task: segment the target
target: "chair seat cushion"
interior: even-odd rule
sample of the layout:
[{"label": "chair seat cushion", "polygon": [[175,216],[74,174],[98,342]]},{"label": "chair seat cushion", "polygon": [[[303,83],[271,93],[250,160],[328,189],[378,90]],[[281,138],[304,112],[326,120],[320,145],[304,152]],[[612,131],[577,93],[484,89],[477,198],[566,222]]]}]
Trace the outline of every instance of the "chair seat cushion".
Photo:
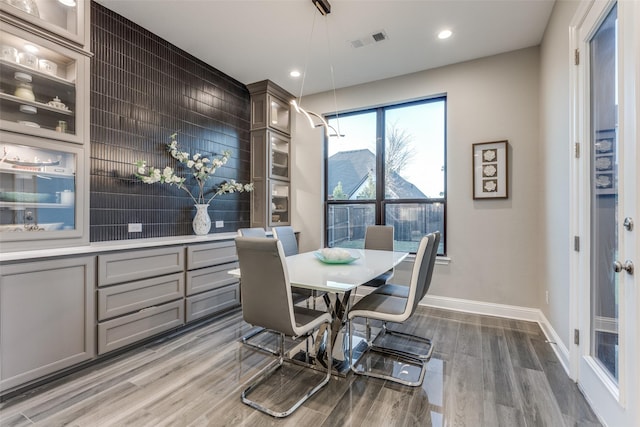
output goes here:
[{"label": "chair seat cushion", "polygon": [[364,286],[375,287],[379,287],[385,285],[388,280],[392,278],[394,274],[393,270],[390,270],[386,272],[381,274],[373,279],[363,284]]},{"label": "chair seat cushion", "polygon": [[301,290],[292,291],[292,300],[294,304],[296,304],[302,302],[306,300],[312,296],[312,291],[310,290],[306,291],[308,290],[299,289]]},{"label": "chair seat cushion", "polygon": [[405,320],[409,313],[405,312],[407,299],[403,298],[380,294],[372,293],[364,297],[353,306],[348,315],[349,319],[356,317],[365,317],[379,320],[395,322],[400,322]]},{"label": "chair seat cushion", "polygon": [[316,328],[324,322],[331,322],[331,315],[328,313],[323,311],[315,310],[299,306],[294,306],[294,315],[296,323],[296,327],[301,328],[301,335],[312,329]]},{"label": "chair seat cushion", "polygon": [[409,288],[408,286],[392,284],[386,284],[377,288],[374,293],[378,294],[387,295],[404,298],[408,298],[409,294]]}]

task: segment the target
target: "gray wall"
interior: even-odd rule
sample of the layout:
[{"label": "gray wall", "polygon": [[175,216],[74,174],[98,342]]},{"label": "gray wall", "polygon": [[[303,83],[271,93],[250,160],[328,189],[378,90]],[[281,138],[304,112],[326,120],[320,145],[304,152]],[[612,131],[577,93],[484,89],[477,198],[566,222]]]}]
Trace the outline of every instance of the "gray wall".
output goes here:
[{"label": "gray wall", "polygon": [[[539,147],[539,47],[533,47],[491,57],[343,89],[337,92],[338,110],[349,110],[442,94],[448,97],[447,187],[448,193],[447,230],[447,249],[451,264],[437,265],[430,294],[440,296],[526,307],[539,307],[541,291],[540,229],[542,225],[541,184],[544,175]],[[321,238],[324,234],[322,189],[323,141],[322,130],[311,130],[304,121],[294,116],[292,188],[294,227],[301,231],[301,250],[311,250],[322,245]],[[509,139],[510,194],[507,200],[486,200],[476,201],[472,200],[471,149],[472,143],[495,141]],[[320,113],[329,113],[335,110],[332,92],[304,97],[305,108]]]},{"label": "gray wall", "polygon": [[[570,72],[571,56],[569,42],[569,24],[579,4],[577,1],[556,1],[541,47],[540,84],[540,138],[539,153],[541,172],[541,220],[539,238],[541,261],[539,276],[540,283],[537,306],[541,309],[568,349],[570,341],[570,314],[569,272],[571,245],[571,236],[569,224],[570,181],[569,166],[571,160],[572,144],[569,139],[570,117]],[[549,304],[546,303],[545,291],[549,291]]]}]

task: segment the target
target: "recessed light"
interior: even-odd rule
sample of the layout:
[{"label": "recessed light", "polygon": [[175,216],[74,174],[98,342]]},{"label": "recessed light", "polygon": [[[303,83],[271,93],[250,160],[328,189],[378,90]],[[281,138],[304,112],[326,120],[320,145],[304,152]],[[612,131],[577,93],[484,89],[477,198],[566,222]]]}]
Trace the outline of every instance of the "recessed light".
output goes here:
[{"label": "recessed light", "polygon": [[438,38],[441,39],[446,39],[452,36],[452,31],[450,30],[443,30],[438,33]]},{"label": "recessed light", "polygon": [[25,44],[24,47],[25,50],[31,53],[35,53],[38,52],[39,49],[35,46],[30,44]]},{"label": "recessed light", "polygon": [[57,0],[62,4],[66,6],[71,7],[77,6],[75,0]]},{"label": "recessed light", "polygon": [[300,77],[301,75],[300,71],[296,70],[294,70],[290,72],[290,76],[294,78]]}]

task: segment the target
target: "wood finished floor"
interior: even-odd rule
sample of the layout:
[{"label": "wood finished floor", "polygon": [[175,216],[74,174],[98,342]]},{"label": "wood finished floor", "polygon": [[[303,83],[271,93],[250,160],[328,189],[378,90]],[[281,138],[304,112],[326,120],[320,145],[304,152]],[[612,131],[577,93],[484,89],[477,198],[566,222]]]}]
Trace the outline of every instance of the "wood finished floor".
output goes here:
[{"label": "wood finished floor", "polygon": [[[241,320],[241,312],[236,310],[188,332],[158,340],[21,395],[16,396],[0,404],[0,426],[275,426],[532,426],[601,426],[576,386],[567,376],[537,324],[527,322],[420,307],[409,323],[402,328],[433,339],[435,349],[422,387],[411,388],[376,379],[350,375],[345,378],[333,376],[329,384],[290,416],[283,419],[274,419],[241,403],[239,394],[251,377],[271,361],[272,357],[241,344],[238,339],[252,328]],[[315,381],[318,372],[300,369],[294,366],[283,370],[277,384],[259,392],[254,397],[279,395],[278,390],[295,391],[294,380]]]}]

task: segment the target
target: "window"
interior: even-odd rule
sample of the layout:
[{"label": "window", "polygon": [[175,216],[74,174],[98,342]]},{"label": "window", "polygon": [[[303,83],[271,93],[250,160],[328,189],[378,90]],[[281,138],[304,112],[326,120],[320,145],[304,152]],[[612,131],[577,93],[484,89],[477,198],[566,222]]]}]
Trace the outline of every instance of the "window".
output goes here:
[{"label": "window", "polygon": [[367,225],[384,224],[394,226],[394,246],[396,250],[416,252],[420,238],[431,231],[440,231],[442,235],[438,254],[445,255],[446,169],[446,97],[438,97],[424,100],[375,108],[327,117],[329,124],[341,134],[341,138],[328,138],[326,145],[325,187],[326,191],[326,242],[329,247],[362,248],[364,244],[364,234]]}]

